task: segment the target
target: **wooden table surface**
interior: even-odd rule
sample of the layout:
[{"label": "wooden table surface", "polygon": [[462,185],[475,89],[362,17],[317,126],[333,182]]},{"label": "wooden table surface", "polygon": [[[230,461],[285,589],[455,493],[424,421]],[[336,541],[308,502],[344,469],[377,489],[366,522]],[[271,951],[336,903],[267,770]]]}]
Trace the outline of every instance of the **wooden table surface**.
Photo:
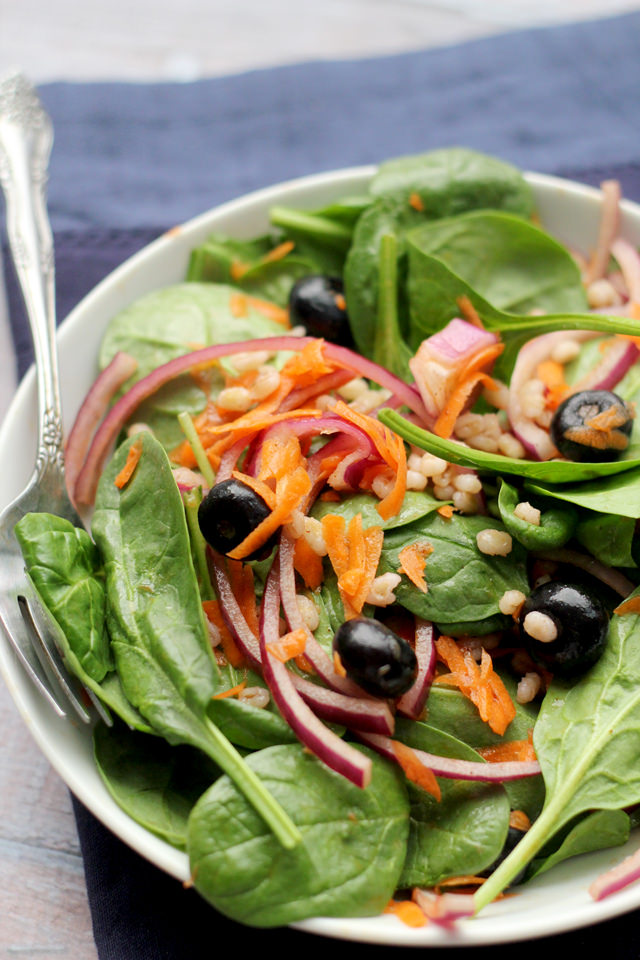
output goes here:
[{"label": "wooden table surface", "polygon": [[[0,63],[17,65],[35,81],[97,79],[186,79],[311,58],[368,55],[452,43],[513,28],[616,13],[640,6],[635,0],[446,0],[329,0],[315,13],[302,15],[299,0],[273,0],[266,24],[265,7],[255,0],[187,0],[179,7],[180,31],[172,32],[177,9],[166,0],[138,0],[133,4],[85,5],[80,18],[76,0],[25,0],[4,6],[0,15]],[[96,960],[82,864],[69,792],[35,745],[4,685],[0,683],[0,960],[60,960]],[[15,390],[8,363],[10,352],[0,275],[0,417]],[[202,15],[216,20],[216,43],[203,42]],[[264,21],[270,43],[263,43],[263,29],[252,30],[253,44],[246,30],[246,16],[252,16],[254,24]],[[146,30],[129,29],[131,12],[135,21],[146,18]],[[289,27],[306,17],[293,45]]]}]

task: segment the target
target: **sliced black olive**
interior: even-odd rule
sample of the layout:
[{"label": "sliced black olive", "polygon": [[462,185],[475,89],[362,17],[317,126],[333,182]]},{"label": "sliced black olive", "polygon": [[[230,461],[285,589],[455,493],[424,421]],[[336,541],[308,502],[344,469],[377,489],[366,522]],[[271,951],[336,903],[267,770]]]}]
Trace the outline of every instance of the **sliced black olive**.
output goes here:
[{"label": "sliced black olive", "polygon": [[588,390],[576,393],[566,399],[558,408],[551,423],[550,431],[553,442],[563,456],[574,461],[599,462],[616,460],[628,446],[634,414],[633,409],[614,393],[606,390]]},{"label": "sliced black olive", "polygon": [[[512,851],[515,848],[526,832],[509,824],[507,835],[502,850],[494,862],[487,868],[477,875],[484,877],[490,876]],[[527,865],[514,877],[509,886],[514,886],[518,884],[523,880],[527,869]]]},{"label": "sliced black olive", "polygon": [[554,674],[564,678],[576,677],[583,673],[599,659],[605,647],[609,618],[603,603],[593,592],[581,585],[550,581],[534,589],[521,608],[519,619],[519,629],[522,642],[534,660]]},{"label": "sliced black olive", "polygon": [[271,513],[265,501],[249,487],[235,479],[230,479],[214,485],[202,501],[198,510],[198,520],[201,531],[205,539],[214,549],[223,554],[228,554],[237,546]]},{"label": "sliced black olive", "polygon": [[344,622],[334,634],[333,647],[338,654],[348,676],[371,695],[382,698],[395,698],[406,692],[412,685],[415,679],[417,668],[416,656],[410,644],[381,623],[371,618],[361,617]]},{"label": "sliced black olive", "polygon": [[289,296],[289,307],[290,321],[293,326],[300,324],[306,328],[309,335],[323,338],[330,342],[348,346],[353,344],[345,303],[342,278],[317,274],[302,277],[294,285]]}]

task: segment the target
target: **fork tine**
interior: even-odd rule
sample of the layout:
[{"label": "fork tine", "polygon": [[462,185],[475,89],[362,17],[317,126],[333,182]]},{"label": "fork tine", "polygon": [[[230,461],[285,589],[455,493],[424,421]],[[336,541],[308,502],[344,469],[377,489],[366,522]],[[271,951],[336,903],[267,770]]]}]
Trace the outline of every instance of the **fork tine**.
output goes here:
[{"label": "fork tine", "polygon": [[66,713],[52,692],[48,678],[30,640],[25,634],[26,626],[16,597],[15,604],[15,614],[11,609],[10,605],[4,605],[0,610],[0,620],[4,628],[5,634],[13,650],[28,676],[41,695],[45,698],[57,715],[61,718],[66,717]]},{"label": "fork tine", "polygon": [[55,646],[43,609],[33,593],[29,591],[29,596],[19,596],[18,600],[24,621],[30,631],[34,648],[37,656],[52,685],[57,685],[73,711],[83,723],[91,723],[91,717],[72,685],[73,681],[64,666]]}]

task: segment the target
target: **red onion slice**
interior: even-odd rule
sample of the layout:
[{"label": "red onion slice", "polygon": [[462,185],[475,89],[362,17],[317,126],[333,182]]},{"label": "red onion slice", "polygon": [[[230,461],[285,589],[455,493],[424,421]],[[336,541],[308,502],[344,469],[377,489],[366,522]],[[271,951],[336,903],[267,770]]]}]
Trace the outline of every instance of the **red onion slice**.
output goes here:
[{"label": "red onion slice", "polygon": [[415,887],[412,893],[412,898],[427,917],[435,923],[445,926],[450,926],[458,919],[471,916],[475,913],[473,897],[468,894],[442,893]]},{"label": "red onion slice", "polygon": [[253,668],[261,672],[262,660],[259,641],[250,628],[233,592],[222,558],[213,551],[207,551],[223,618],[233,638],[246,659]]},{"label": "red onion slice", "polygon": [[418,664],[417,678],[412,686],[397,702],[397,711],[411,719],[418,719],[422,714],[431,686],[435,672],[436,658],[436,649],[434,641],[434,628],[430,622],[417,619],[415,635],[415,652]]},{"label": "red onion slice", "polygon": [[612,244],[619,233],[620,227],[620,202],[622,194],[619,182],[614,180],[608,180],[601,183],[602,199],[602,210],[597,245],[588,267],[585,282],[589,284],[605,276],[608,267]]},{"label": "red onion slice", "polygon": [[628,299],[634,303],[640,303],[640,256],[637,249],[628,241],[619,236],[611,245],[611,253],[615,258],[620,268],[625,283]]},{"label": "red onion slice", "polygon": [[260,626],[260,647],[262,658],[263,676],[282,715],[301,742],[331,769],[340,774],[362,789],[370,783],[372,768],[371,760],[348,743],[341,739],[322,723],[304,702],[295,688],[290,670],[269,652],[268,646],[279,639],[280,586],[277,568],[272,568],[266,582],[261,611]]},{"label": "red onion slice", "polygon": [[118,390],[136,370],[138,365],[134,357],[124,352],[118,352],[92,385],[80,409],[66,443],[65,454],[65,470],[67,487],[72,500],[76,481],[90,446],[94,431],[104,416],[112,399]]},{"label": "red onion slice", "polygon": [[594,900],[600,900],[615,893],[640,879],[640,849],[617,865],[599,876],[589,887],[589,893]]},{"label": "red onion slice", "polygon": [[[97,431],[75,485],[75,498],[80,503],[90,505],[94,500],[99,475],[113,443],[119,432],[138,406],[161,387],[196,365],[211,363],[221,358],[235,353],[268,350],[272,352],[300,349],[313,342],[315,338],[282,336],[215,345],[180,356],[159,367],[137,382],[112,408]],[[363,376],[390,390],[424,422],[427,418],[424,406],[413,389],[397,377],[378,365],[346,348],[325,342],[322,348],[326,357],[340,364],[346,369]]]},{"label": "red onion slice", "polygon": [[525,384],[535,377],[538,365],[549,357],[553,349],[559,343],[569,338],[583,342],[601,335],[598,331],[573,331],[569,334],[562,331],[542,335],[531,340],[520,349],[510,382],[509,401],[507,412],[513,433],[521,442],[529,454],[541,461],[548,460],[557,455],[557,451],[547,431],[538,425],[523,411],[522,394]]},{"label": "red onion slice", "polygon": [[606,350],[600,362],[585,376],[571,386],[568,396],[584,390],[612,390],[620,381],[637,360],[640,353],[635,343],[631,340],[623,338],[617,338]]},{"label": "red onion slice", "polygon": [[[517,780],[541,773],[538,761],[515,761],[492,763],[477,761],[466,761],[434,755],[418,749],[412,748],[417,759],[437,776],[449,779],[485,782],[499,782]],[[359,733],[358,738],[389,759],[397,762],[392,739],[377,734]]]}]

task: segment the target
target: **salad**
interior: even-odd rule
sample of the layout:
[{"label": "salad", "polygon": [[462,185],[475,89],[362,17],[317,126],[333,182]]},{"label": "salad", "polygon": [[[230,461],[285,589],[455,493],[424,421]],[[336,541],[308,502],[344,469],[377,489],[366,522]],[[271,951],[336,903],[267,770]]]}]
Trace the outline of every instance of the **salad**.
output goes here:
[{"label": "salad", "polygon": [[[185,282],[148,294],[111,320],[101,346],[98,375],[67,440],[69,494],[86,514],[89,533],[48,514],[28,514],[16,527],[29,577],[57,623],[64,660],[107,711],[94,730],[95,762],[111,795],[134,820],[189,855],[193,885],[212,905],[238,922],[270,927],[316,916],[352,917],[391,912],[410,925],[451,924],[574,855],[624,844],[639,819],[640,779],[634,762],[640,722],[640,543],[638,539],[640,452],[635,406],[640,390],[640,256],[619,232],[619,187],[605,183],[600,234],[596,250],[567,250],[538,225],[530,188],[518,169],[462,148],[382,163],[367,192],[313,212],[274,207],[270,233],[247,241],[216,234],[192,252]],[[605,896],[640,875],[633,857],[594,885],[593,897]]]}]

